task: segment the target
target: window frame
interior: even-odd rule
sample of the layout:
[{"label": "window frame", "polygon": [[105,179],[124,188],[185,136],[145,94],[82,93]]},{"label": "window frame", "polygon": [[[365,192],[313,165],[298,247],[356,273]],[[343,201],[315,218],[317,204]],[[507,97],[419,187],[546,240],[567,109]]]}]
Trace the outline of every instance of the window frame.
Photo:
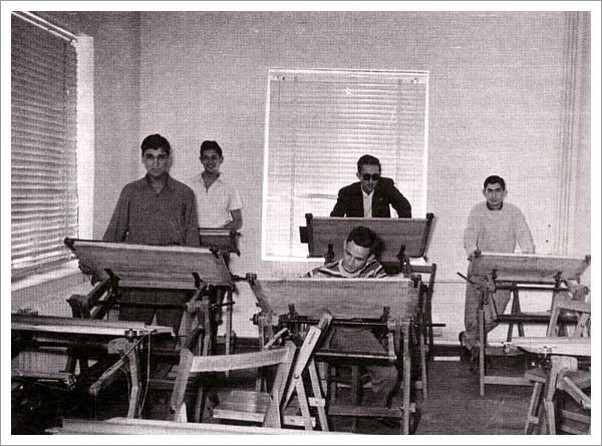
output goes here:
[{"label": "window frame", "polygon": [[[273,185],[271,167],[274,147],[270,147],[274,129],[271,123],[273,112],[273,94],[278,76],[298,76],[307,82],[329,82],[338,83],[347,78],[365,80],[366,84],[371,84],[374,79],[387,83],[397,82],[405,84],[424,84],[423,91],[415,95],[423,99],[423,108],[420,112],[419,126],[416,131],[420,133],[421,142],[419,148],[421,163],[415,170],[421,172],[415,177],[420,179],[420,184],[414,183],[414,190],[420,190],[419,199],[411,200],[413,216],[420,217],[426,215],[428,154],[428,121],[429,71],[401,70],[313,69],[268,69],[266,102],[264,148],[261,255],[262,260],[273,261],[298,261],[311,260],[304,256],[299,256],[298,242],[292,240],[299,237],[296,226],[301,212],[292,210],[288,212],[290,227],[283,232],[288,234],[290,246],[282,251],[287,251],[284,255],[276,254],[268,245],[268,231],[273,227],[274,215],[269,214],[270,204],[273,210],[273,198],[270,194],[270,189]],[[391,177],[400,187],[398,168],[399,158],[398,143],[393,156],[396,160],[394,166],[377,154],[371,153],[380,158],[383,166],[383,176]],[[355,164],[361,154],[372,152],[367,150],[360,154],[356,148],[357,155],[345,156],[346,164],[353,163],[353,173],[348,168],[345,180],[341,179],[336,190],[351,183],[358,181],[354,175],[356,171]],[[317,199],[330,200],[333,208],[336,201],[336,193],[333,189],[329,193],[319,190],[306,199],[311,200]],[[297,191],[290,194],[289,207],[293,207]],[[403,112],[396,110],[395,115],[398,125]],[[288,184],[293,184],[298,177],[294,175]],[[397,95],[401,94],[402,87],[398,85]],[[292,161],[292,172],[298,173],[294,169],[295,161]],[[374,128],[365,134],[374,134]],[[325,215],[321,213],[311,212],[315,215]],[[401,185],[400,190],[407,196]],[[314,137],[319,140],[321,136]]]}]

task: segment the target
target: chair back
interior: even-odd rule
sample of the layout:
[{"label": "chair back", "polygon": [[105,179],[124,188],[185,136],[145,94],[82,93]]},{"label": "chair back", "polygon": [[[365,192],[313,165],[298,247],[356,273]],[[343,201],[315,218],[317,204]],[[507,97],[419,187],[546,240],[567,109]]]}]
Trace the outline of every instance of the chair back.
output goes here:
[{"label": "chair back", "polygon": [[549,323],[546,336],[551,337],[556,337],[560,336],[568,320],[574,324],[574,329],[570,336],[574,337],[589,337],[589,326],[591,314],[591,303],[584,300],[575,300],[565,296],[559,296],[553,304]]},{"label": "chair back", "polygon": [[222,372],[269,366],[278,366],[271,394],[270,402],[264,423],[268,427],[280,427],[280,408],[285,389],[289,378],[295,356],[296,346],[291,341],[287,341],[283,347],[255,352],[229,355],[201,356],[196,356],[187,348],[183,348],[180,353],[180,362],[176,379],[170,401],[170,411],[177,419],[184,400],[185,393],[189,378],[192,373],[199,373]]}]

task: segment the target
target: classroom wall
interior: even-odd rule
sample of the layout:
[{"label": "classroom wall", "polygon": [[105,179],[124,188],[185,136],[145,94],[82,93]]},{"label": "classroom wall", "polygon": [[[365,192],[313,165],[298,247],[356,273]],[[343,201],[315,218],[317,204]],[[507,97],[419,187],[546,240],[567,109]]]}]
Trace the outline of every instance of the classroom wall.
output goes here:
[{"label": "classroom wall", "polygon": [[[198,148],[203,139],[217,139],[225,150],[224,176],[239,189],[244,203],[244,224],[240,258],[233,258],[231,266],[234,274],[256,273],[261,276],[296,276],[321,262],[270,262],[261,260],[261,223],[264,126],[268,68],[324,68],[429,70],[429,148],[427,209],[437,217],[428,257],[439,266],[434,298],[434,320],[448,324],[440,333],[452,342],[463,325],[464,284],[455,273],[465,272],[467,264],[462,244],[462,232],[470,207],[481,199],[482,182],[487,175],[500,174],[507,180],[509,200],[522,208],[534,234],[538,253],[557,253],[555,242],[559,177],[569,24],[566,12],[104,12],[52,12],[56,16],[94,38],[95,144],[94,238],[101,238],[123,185],[143,175],[138,144],[146,134],[158,132],[169,138],[174,151],[173,176],[186,179],[199,171]],[[579,224],[573,227],[571,254],[589,253],[590,241],[589,128],[580,129],[581,147],[586,148],[578,159],[577,200],[572,209]],[[240,336],[255,333],[249,318],[256,308],[249,288],[240,283],[235,308],[235,329]],[[349,172],[349,182],[355,181],[354,172]]]},{"label": "classroom wall", "polygon": [[[300,274],[315,264],[260,261],[264,124],[268,68],[325,68],[429,70],[429,154],[427,210],[438,218],[428,254],[439,266],[434,305],[435,317],[448,324],[443,333],[451,340],[462,326],[464,285],[455,272],[465,272],[467,263],[462,244],[462,231],[471,205],[482,199],[481,190],[484,177],[496,173],[508,180],[508,200],[521,207],[532,229],[539,253],[554,253],[557,190],[560,153],[560,130],[563,106],[567,17],[563,12],[353,12],[145,12],[141,14],[141,55],[140,138],[153,131],[165,134],[174,146],[175,160],[172,171],[174,177],[189,177],[199,170],[198,147],[203,139],[217,139],[225,150],[224,175],[240,190],[245,206],[241,245],[242,256],[231,263],[235,273],[255,272],[260,276],[283,276]],[[253,300],[242,286],[237,310],[248,316],[254,311]],[[579,229],[580,251],[589,247],[589,220],[583,220]],[[580,183],[584,201],[589,192],[589,183]],[[580,207],[581,218],[588,214],[589,208]],[[354,181],[354,172],[349,172],[349,182]]]}]

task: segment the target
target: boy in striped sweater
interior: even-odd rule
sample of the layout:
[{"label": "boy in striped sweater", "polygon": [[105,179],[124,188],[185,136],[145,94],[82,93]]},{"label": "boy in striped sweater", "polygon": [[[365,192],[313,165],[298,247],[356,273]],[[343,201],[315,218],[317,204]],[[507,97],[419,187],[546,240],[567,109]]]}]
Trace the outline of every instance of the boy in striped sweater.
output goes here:
[{"label": "boy in striped sweater", "polygon": [[[382,266],[373,253],[377,243],[377,237],[372,230],[363,226],[357,226],[350,232],[344,244],[343,258],[313,269],[303,276],[307,278],[382,278],[387,276]],[[353,353],[366,352],[386,352],[386,349],[370,329],[342,327],[335,327],[330,343],[330,347],[336,350]],[[397,386],[398,376],[397,370],[393,365],[385,366],[370,365],[365,367],[372,381],[372,390],[375,399],[379,405],[388,406]]]}]

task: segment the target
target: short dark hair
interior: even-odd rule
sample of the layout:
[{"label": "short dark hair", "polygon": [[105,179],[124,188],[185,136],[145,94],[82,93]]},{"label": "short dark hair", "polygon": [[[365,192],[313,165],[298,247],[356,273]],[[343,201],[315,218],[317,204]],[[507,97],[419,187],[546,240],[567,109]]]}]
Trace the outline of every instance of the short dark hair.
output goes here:
[{"label": "short dark hair", "polygon": [[369,248],[371,253],[373,252],[376,246],[378,239],[376,235],[372,230],[367,227],[363,226],[357,226],[352,229],[349,234],[347,238],[347,242],[353,241],[357,245],[365,248]]},{"label": "short dark hair", "polygon": [[361,166],[364,165],[377,165],[381,170],[381,167],[379,159],[371,155],[367,154],[366,154],[359,158],[359,159],[357,163],[357,168],[358,172],[361,172]]},{"label": "short dark hair", "polygon": [[204,140],[206,141],[203,141],[200,147],[200,151],[201,157],[205,151],[213,150],[216,151],[220,158],[224,155],[221,148],[217,142],[209,140]]},{"label": "short dark hair", "polygon": [[483,189],[486,189],[487,185],[492,184],[500,184],[502,188],[502,190],[505,190],[505,183],[504,179],[499,176],[495,175],[491,175],[485,179]]},{"label": "short dark hair", "polygon": [[152,149],[162,149],[169,157],[171,150],[171,146],[167,139],[159,134],[151,134],[144,138],[141,144],[142,154],[145,150]]}]

